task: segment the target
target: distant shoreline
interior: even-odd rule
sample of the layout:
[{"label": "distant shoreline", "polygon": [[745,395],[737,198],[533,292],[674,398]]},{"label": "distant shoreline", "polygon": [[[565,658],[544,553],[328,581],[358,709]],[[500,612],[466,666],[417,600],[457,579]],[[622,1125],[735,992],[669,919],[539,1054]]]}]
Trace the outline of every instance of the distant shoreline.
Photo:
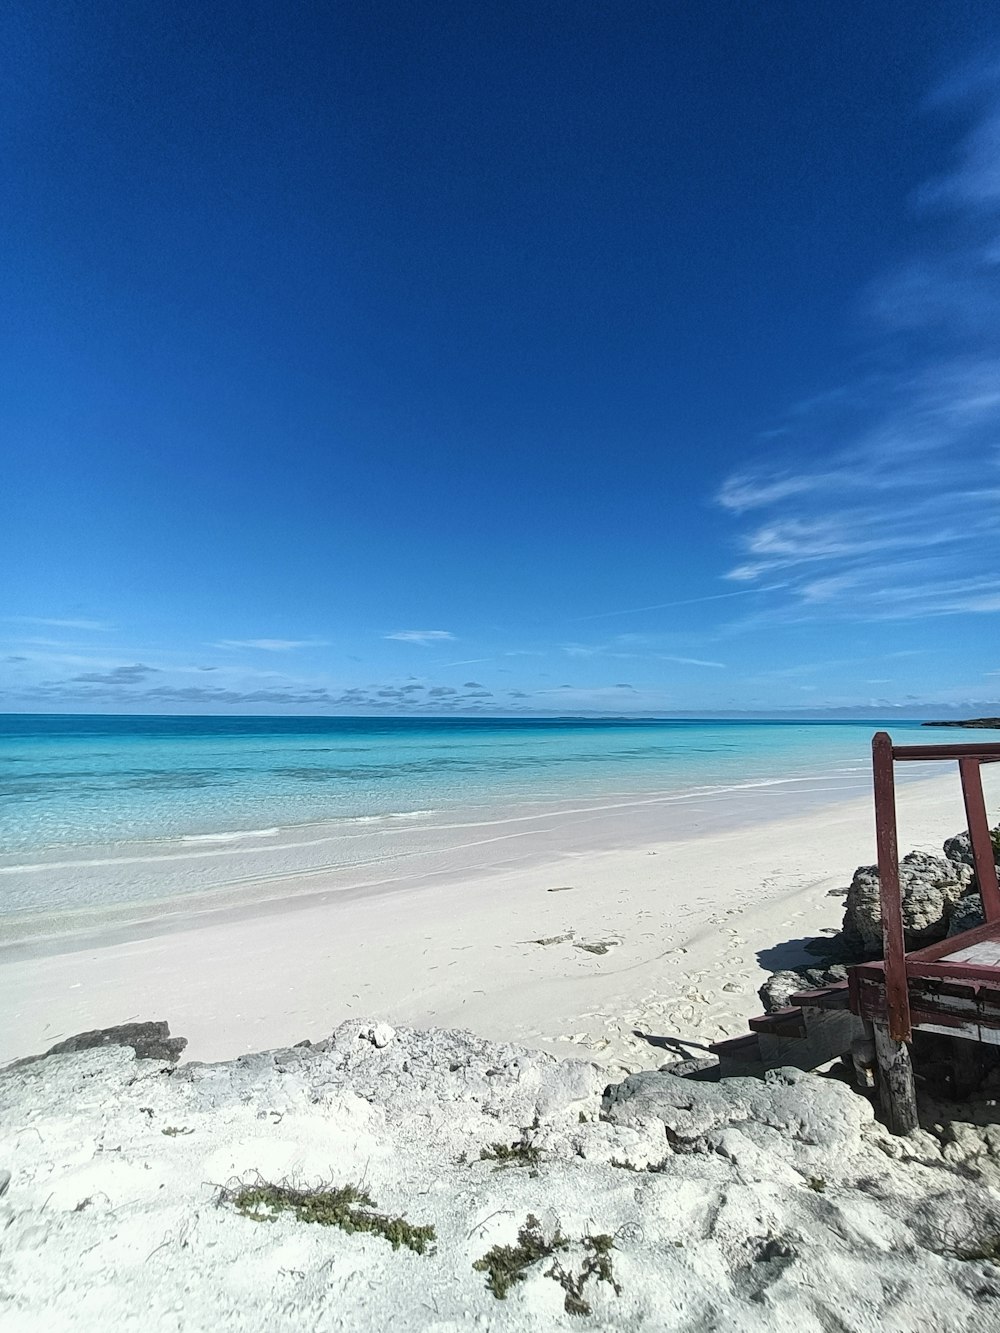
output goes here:
[{"label": "distant shoreline", "polygon": [[1000,730],[1000,716],[960,720],[925,721],[921,724],[926,727],[939,727],[985,729],[995,729]]}]

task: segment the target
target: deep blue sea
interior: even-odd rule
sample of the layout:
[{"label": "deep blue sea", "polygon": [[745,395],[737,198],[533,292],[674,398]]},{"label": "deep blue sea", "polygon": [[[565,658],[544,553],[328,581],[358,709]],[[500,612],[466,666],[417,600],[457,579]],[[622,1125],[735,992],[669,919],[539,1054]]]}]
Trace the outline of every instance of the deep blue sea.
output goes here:
[{"label": "deep blue sea", "polygon": [[[870,737],[880,724],[865,722],[653,721],[199,717],[0,715],[0,854],[8,864],[59,848],[261,833],[324,821],[421,820],[456,812],[597,797],[736,788],[818,775],[862,775],[870,769]],[[891,722],[893,736],[923,735],[919,723]]]}]

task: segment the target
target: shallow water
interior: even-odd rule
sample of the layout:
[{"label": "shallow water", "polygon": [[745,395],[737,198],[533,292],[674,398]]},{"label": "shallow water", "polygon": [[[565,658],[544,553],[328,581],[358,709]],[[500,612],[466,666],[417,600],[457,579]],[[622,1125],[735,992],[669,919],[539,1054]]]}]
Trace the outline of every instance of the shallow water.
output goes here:
[{"label": "shallow water", "polygon": [[[0,718],[0,914],[104,907],[176,896],[231,884],[332,869],[386,867],[427,851],[476,857],[469,849],[546,829],[591,823],[612,841],[611,821],[620,810],[633,821],[684,801],[694,812],[707,801],[760,809],[769,788],[794,784],[802,800],[835,800],[868,789],[873,722],[637,721],[301,718],[148,718],[8,715]],[[928,737],[918,723],[891,722],[894,738]]]}]

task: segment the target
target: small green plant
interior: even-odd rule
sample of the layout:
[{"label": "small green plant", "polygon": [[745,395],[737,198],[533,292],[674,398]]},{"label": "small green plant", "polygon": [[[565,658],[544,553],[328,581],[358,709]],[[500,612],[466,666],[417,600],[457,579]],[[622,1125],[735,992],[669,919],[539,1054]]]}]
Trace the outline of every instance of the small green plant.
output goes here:
[{"label": "small green plant", "polygon": [[349,1234],[361,1232],[379,1235],[389,1242],[394,1250],[403,1245],[419,1254],[424,1254],[437,1237],[432,1225],[416,1226],[401,1217],[390,1217],[376,1211],[377,1205],[363,1189],[354,1185],[300,1189],[283,1184],[275,1184],[259,1179],[250,1185],[237,1181],[221,1188],[216,1202],[232,1204],[241,1215],[255,1221],[272,1222],[283,1212],[291,1212],[299,1221],[338,1227]]},{"label": "small green plant", "polygon": [[505,1300],[512,1286],[524,1280],[529,1269],[541,1260],[551,1257],[568,1246],[569,1242],[561,1234],[557,1228],[550,1240],[546,1241],[538,1219],[530,1213],[519,1231],[516,1245],[494,1246],[480,1259],[473,1263],[474,1270],[487,1273],[486,1286],[498,1300]]},{"label": "small green plant", "polygon": [[610,1163],[611,1167],[635,1172],[637,1169],[632,1163],[626,1160],[614,1158],[611,1158]]},{"label": "small green plant", "polygon": [[813,1176],[807,1179],[806,1184],[812,1190],[818,1193],[824,1193],[826,1189],[826,1183],[825,1178]]},{"label": "small green plant", "polygon": [[569,1314],[589,1315],[592,1308],[584,1296],[585,1285],[593,1278],[609,1283],[619,1297],[622,1289],[614,1277],[611,1252],[615,1246],[611,1235],[584,1236],[580,1242],[586,1253],[579,1273],[564,1266],[557,1256],[568,1249],[571,1243],[557,1228],[550,1239],[546,1240],[539,1221],[532,1213],[519,1230],[516,1245],[494,1246],[480,1259],[473,1264],[474,1270],[487,1273],[487,1286],[497,1299],[504,1300],[515,1284],[524,1281],[530,1269],[543,1260],[551,1258],[553,1262],[544,1275],[558,1282],[564,1291],[564,1308]]},{"label": "small green plant", "polygon": [[611,1253],[614,1248],[613,1238],[605,1233],[600,1235],[583,1237],[581,1243],[587,1252],[578,1275],[564,1268],[558,1259],[546,1274],[559,1282],[565,1292],[564,1309],[571,1314],[588,1315],[592,1312],[590,1304],[584,1298],[583,1292],[586,1284],[592,1277],[609,1284],[617,1296],[621,1295],[622,1289],[614,1276]]},{"label": "small green plant", "polygon": [[520,1140],[510,1144],[496,1142],[480,1150],[480,1160],[497,1162],[497,1169],[510,1166],[536,1167],[542,1159],[541,1149]]},{"label": "small green plant", "polygon": [[194,1134],[194,1129],[186,1127],[167,1126],[161,1130],[161,1134],[171,1137]]}]

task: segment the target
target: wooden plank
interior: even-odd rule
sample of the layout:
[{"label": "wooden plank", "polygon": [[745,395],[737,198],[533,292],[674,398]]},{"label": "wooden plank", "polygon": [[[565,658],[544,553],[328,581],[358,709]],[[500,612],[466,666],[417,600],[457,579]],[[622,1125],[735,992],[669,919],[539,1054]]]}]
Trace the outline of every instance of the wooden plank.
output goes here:
[{"label": "wooden plank", "polygon": [[903,929],[898,857],[892,741],[887,732],[877,732],[872,741],[877,850],[885,968],[886,1006],[889,1035],[895,1043],[908,1041],[911,1034],[905,963],[905,946]]},{"label": "wooden plank", "polygon": [[791,1003],[801,1007],[805,1005],[833,1010],[841,1010],[850,1008],[850,997],[849,982],[845,980],[820,988],[800,991],[789,997]]},{"label": "wooden plank", "polygon": [[873,1026],[878,1070],[878,1085],[881,1104],[890,1132],[897,1135],[905,1135],[918,1126],[916,1098],[908,1044],[893,1038],[889,1025],[882,1021],[876,1021]]},{"label": "wooden plank", "polygon": [[748,1019],[748,1025],[753,1032],[771,1034],[791,1039],[804,1037],[806,1033],[805,1021],[801,1008],[791,1007]]},{"label": "wooden plank", "polygon": [[975,870],[983,905],[983,911],[987,921],[1000,921],[1000,888],[998,884],[996,866],[983,794],[979,759],[964,756],[959,762],[959,767]]},{"label": "wooden plank", "polygon": [[915,961],[911,958],[906,961],[905,967],[906,975],[911,981],[918,982],[922,979],[933,979],[975,982],[996,979],[998,975],[997,969],[964,962],[953,962],[944,960],[937,962]]},{"label": "wooden plank", "polygon": [[936,942],[921,949],[912,951],[907,957],[911,960],[920,960],[937,961],[960,949],[984,940],[1000,938],[1000,922],[989,921],[981,925]]},{"label": "wooden plank", "polygon": [[977,966],[994,968],[1000,972],[1000,939],[991,939],[970,945],[956,952],[947,955],[940,961],[945,964],[952,962],[966,962]]},{"label": "wooden plank", "polygon": [[893,757],[898,760],[915,760],[919,761],[953,759],[968,757],[977,758],[984,762],[1000,762],[1000,743],[988,743],[947,744],[935,745],[905,745],[892,747]]},{"label": "wooden plank", "polygon": [[[912,1027],[924,1030],[931,1028],[965,1029],[976,1026],[980,1020],[980,1007],[978,999],[978,988],[967,983],[944,980],[928,980],[923,987],[919,982],[911,984],[910,1002]],[[856,984],[856,997],[852,1005],[853,1012],[864,1020],[885,1022],[885,998],[884,987],[875,982],[859,979]],[[998,1026],[1000,1026],[1000,1007],[998,1007]]]}]

